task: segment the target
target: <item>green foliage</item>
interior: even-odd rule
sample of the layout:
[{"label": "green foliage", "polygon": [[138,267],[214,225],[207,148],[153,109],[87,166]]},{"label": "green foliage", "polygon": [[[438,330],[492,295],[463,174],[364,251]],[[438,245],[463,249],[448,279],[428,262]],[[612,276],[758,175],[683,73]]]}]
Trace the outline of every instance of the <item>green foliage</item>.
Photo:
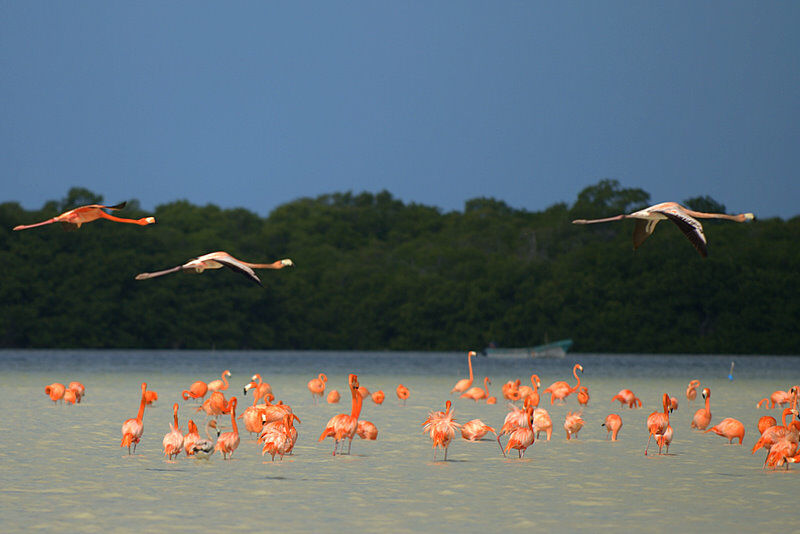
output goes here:
[{"label": "green foliage", "polygon": [[[644,207],[650,195],[640,189],[623,189],[616,180],[604,180],[580,193],[574,205],[556,204],[541,212],[520,211],[492,198],[469,199],[461,213],[395,200],[390,193],[339,193],[299,199],[278,207],[266,219],[243,209],[224,209],[178,201],[158,206],[154,213],[144,213],[134,199],[117,215],[132,219],[154,214],[159,224],[143,227],[99,220],[70,233],[55,225],[13,233],[13,226],[41,221],[77,205],[102,202],[102,197],[82,188],[71,188],[64,200],[47,202],[40,211],[27,211],[15,202],[0,204],[0,258],[5,272],[0,290],[0,347],[36,347],[405,350],[463,350],[483,347],[491,340],[502,346],[531,346],[548,339],[573,338],[577,352],[797,353],[800,346],[798,290],[800,286],[800,218],[760,220],[749,224],[705,221],[710,256],[702,260],[676,227],[665,221],[638,251],[632,251],[632,221],[586,226],[572,225],[571,219],[610,216]],[[268,262],[289,257],[297,268],[259,272],[264,288],[227,269],[196,274],[182,273],[136,282],[135,274],[168,268],[205,253],[222,249],[248,262]],[[721,211],[725,208],[708,196],[684,201],[700,211]]]}]

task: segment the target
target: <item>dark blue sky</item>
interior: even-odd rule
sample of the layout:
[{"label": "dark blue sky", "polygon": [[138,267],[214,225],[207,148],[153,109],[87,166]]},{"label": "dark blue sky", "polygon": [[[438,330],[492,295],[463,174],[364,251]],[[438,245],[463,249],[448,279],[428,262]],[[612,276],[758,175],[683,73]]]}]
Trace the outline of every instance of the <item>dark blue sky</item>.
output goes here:
[{"label": "dark blue sky", "polygon": [[709,194],[732,212],[752,211],[761,217],[789,217],[800,214],[800,2],[627,2],[317,1],[295,2],[63,2],[2,0],[0,22],[0,128],[1,201],[18,201],[29,210],[63,197],[70,186],[86,186],[112,203],[136,197],[146,209],[178,199],[249,209],[264,215],[278,205],[301,197],[339,191],[388,190],[401,200],[461,210],[466,199],[488,195],[536,212],[558,202],[572,203],[581,189],[606,177],[649,192],[654,202]]}]

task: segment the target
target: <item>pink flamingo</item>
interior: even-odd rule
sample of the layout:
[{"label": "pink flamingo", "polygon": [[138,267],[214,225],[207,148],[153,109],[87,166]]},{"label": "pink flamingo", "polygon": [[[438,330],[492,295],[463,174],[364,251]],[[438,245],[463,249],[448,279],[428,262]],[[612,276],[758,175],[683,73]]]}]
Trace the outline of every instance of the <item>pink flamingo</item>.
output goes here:
[{"label": "pink flamingo", "polygon": [[195,381],[188,390],[182,390],[182,398],[187,401],[189,398],[196,399],[204,399],[207,393],[208,387],[206,383],[202,381]]},{"label": "pink flamingo", "polygon": [[710,388],[704,388],[702,392],[702,396],[705,400],[705,407],[697,410],[690,425],[693,428],[700,430],[705,430],[710,423],[712,415],[710,409]]},{"label": "pink flamingo", "polygon": [[578,433],[584,425],[584,421],[581,416],[581,411],[573,413],[569,411],[565,419],[564,428],[566,432],[567,440],[570,440],[573,435],[576,439],[578,437]]},{"label": "pink flamingo", "polygon": [[450,393],[459,392],[457,393],[462,393],[468,389],[472,385],[474,377],[473,373],[472,362],[472,357],[477,354],[473,351],[468,351],[468,357],[469,379],[462,379],[458,381],[454,386]]},{"label": "pink flamingo", "polygon": [[601,426],[605,426],[607,430],[607,440],[610,434],[612,441],[616,441],[619,432],[622,426],[622,421],[621,417],[617,414],[612,413],[607,416]]},{"label": "pink flamingo", "polygon": [[525,411],[525,425],[517,428],[510,434],[509,439],[503,453],[507,454],[512,448],[518,450],[519,459],[523,458],[528,447],[534,443],[535,439],[532,424],[533,406],[528,406]]},{"label": "pink flamingo", "polygon": [[86,395],[86,389],[84,385],[80,382],[75,381],[71,381],[67,387],[67,389],[73,390],[75,392],[79,403],[80,399]]},{"label": "pink flamingo", "polygon": [[619,393],[613,397],[612,396],[611,402],[618,401],[621,403],[621,407],[624,407],[626,405],[630,408],[642,407],[642,403],[640,399],[634,395],[632,391],[627,389],[619,390]]},{"label": "pink flamingo", "polygon": [[181,452],[184,440],[183,434],[179,427],[178,418],[178,403],[173,404],[173,410],[174,422],[170,424],[170,431],[163,437],[162,444],[164,448],[164,454],[171,460],[175,459]]},{"label": "pink flamingo", "polygon": [[533,427],[536,433],[537,439],[541,432],[546,432],[546,441],[550,441],[552,433],[552,421],[547,410],[542,408],[536,408],[533,413]]},{"label": "pink flamingo", "polygon": [[326,385],[327,380],[327,376],[323,373],[319,373],[318,377],[313,379],[308,382],[307,386],[312,396],[312,403],[317,404],[318,398],[321,398],[324,393]]},{"label": "pink flamingo", "polygon": [[521,379],[517,379],[515,382],[510,381],[506,382],[501,388],[502,394],[504,398],[513,402],[519,400],[521,396],[519,388],[520,388]]},{"label": "pink flamingo", "polygon": [[262,381],[262,378],[260,374],[255,374],[251,377],[251,381],[244,388],[244,395],[246,395],[248,390],[253,389],[255,394],[257,398],[263,398],[267,393],[272,393],[272,389],[270,384]]},{"label": "pink flamingo", "polygon": [[472,442],[479,440],[485,436],[489,432],[493,432],[497,438],[497,433],[495,429],[485,424],[479,419],[474,419],[461,426],[461,432],[462,438]]},{"label": "pink flamingo", "polygon": [[329,404],[339,403],[340,399],[340,394],[337,389],[336,391],[335,389],[329,392],[326,399]]},{"label": "pink flamingo", "polygon": [[588,388],[585,386],[581,386],[578,391],[577,396],[578,405],[585,406],[589,403],[590,397],[588,392]]},{"label": "pink flamingo", "polygon": [[358,423],[356,432],[358,436],[362,439],[371,440],[376,440],[378,433],[378,429],[372,422],[364,420],[359,420]]},{"label": "pink flamingo", "polygon": [[189,418],[188,423],[188,429],[187,433],[183,436],[183,447],[186,455],[191,456],[194,454],[192,450],[195,444],[200,438],[198,428],[193,420]]},{"label": "pink flamingo", "polygon": [[578,390],[580,386],[580,378],[577,373],[578,369],[583,373],[583,368],[580,364],[576,364],[573,368],[573,375],[577,381],[576,386],[571,388],[565,381],[556,381],[543,391],[543,393],[551,393],[551,406],[557,398],[562,404],[564,399],[572,393]]},{"label": "pink flamingo", "polygon": [[215,449],[222,453],[224,459],[228,459],[239,446],[240,440],[235,412],[236,412],[237,401],[236,397],[232,397],[229,402],[228,410],[230,410],[233,431],[221,433],[218,437]]},{"label": "pink flamingo", "polygon": [[102,210],[122,210],[126,205],[126,201],[114,206],[107,206],[96,204],[78,207],[63,213],[55,217],[42,222],[28,225],[19,225],[13,228],[14,231],[22,230],[59,222],[66,228],[80,228],[81,225],[101,218],[122,223],[128,223],[140,225],[148,225],[156,222],[154,217],[148,217],[136,220],[115,217]]},{"label": "pink flamingo", "polygon": [[705,433],[712,432],[729,440],[729,444],[732,444],[733,439],[738,438],[740,446],[742,444],[745,431],[744,425],[738,420],[731,418],[724,418],[721,422],[714,426],[705,430]]},{"label": "pink flamingo", "polygon": [[137,280],[149,279],[184,270],[200,273],[207,269],[218,269],[226,267],[245,276],[259,285],[263,285],[261,281],[255,273],[253,269],[281,269],[287,266],[294,266],[292,260],[288,259],[279,260],[270,264],[256,264],[242,261],[223,251],[210,253],[194,258],[179,266],[156,272],[147,272],[138,274],[135,278]]},{"label": "pink flamingo", "polygon": [[321,441],[331,435],[334,439],[334,448],[333,455],[335,456],[339,445],[346,437],[349,441],[348,450],[348,454],[350,454],[350,448],[357,429],[358,421],[362,406],[363,398],[359,392],[359,385],[357,375],[350,373],[348,383],[351,391],[352,401],[351,415],[343,414],[338,414],[331,418],[327,424],[318,441]]},{"label": "pink flamingo", "polygon": [[132,418],[125,421],[122,426],[122,436],[121,447],[128,446],[129,456],[131,453],[131,445],[133,445],[133,451],[135,454],[136,445],[138,444],[143,433],[143,418],[146,401],[146,391],[147,385],[144,381],[141,385],[141,398],[139,410],[136,418]]},{"label": "pink flamingo", "polygon": [[[647,420],[647,426],[649,433],[648,443],[644,454],[647,455],[650,441],[655,436],[658,443],[658,437],[663,435],[666,431],[669,424],[669,412],[670,404],[669,395],[665,393],[663,396],[663,413],[656,411],[650,414]],[[659,454],[661,454],[662,447],[659,445]]]},{"label": "pink flamingo", "polygon": [[228,370],[226,370],[221,373],[221,379],[218,379],[208,382],[207,386],[209,391],[214,392],[219,392],[224,391],[228,389],[229,385],[227,378],[231,376],[231,372]]},{"label": "pink flamingo", "polygon": [[63,399],[66,389],[64,385],[60,383],[54,383],[45,387],[45,392],[55,404],[59,401]]},{"label": "pink flamingo", "polygon": [[776,419],[771,416],[762,416],[757,423],[757,427],[759,434],[763,434],[766,429],[776,425],[777,423]]},{"label": "pink flamingo", "polygon": [[444,449],[444,461],[447,461],[447,453],[450,444],[455,435],[455,431],[460,425],[454,420],[454,411],[451,410],[452,404],[448,399],[445,411],[429,412],[428,418],[423,422],[424,431],[428,433],[433,444],[433,461],[436,462],[436,448],[440,447]]},{"label": "pink flamingo", "polygon": [[663,446],[665,449],[665,454],[668,454],[669,447],[673,440],[673,428],[668,424],[664,434],[660,435],[656,437],[656,442],[660,450]]},{"label": "pink flamingo", "polygon": [[269,429],[265,431],[260,438],[263,442],[262,455],[270,454],[273,462],[276,454],[282,459],[285,454],[291,451],[295,443],[297,431],[293,426],[293,420],[297,417],[292,414],[287,413],[279,424],[278,422],[272,423]]},{"label": "pink flamingo", "polygon": [[385,396],[384,392],[381,390],[379,390],[372,393],[371,396],[372,401],[376,404],[381,404],[384,402]]},{"label": "pink flamingo", "polygon": [[486,399],[489,395],[488,385],[491,384],[489,377],[484,377],[484,389],[476,386],[471,388],[464,392],[459,396],[462,398],[469,398],[475,401]]},{"label": "pink flamingo", "polygon": [[691,403],[696,399],[697,393],[697,388],[700,384],[700,380],[691,380],[688,386],[687,385],[686,396],[687,400]]},{"label": "pink flamingo", "polygon": [[399,384],[396,389],[396,393],[399,400],[403,402],[403,405],[405,405],[407,400],[410,396],[410,391],[405,385]]},{"label": "pink flamingo", "polygon": [[797,397],[800,386],[794,386],[787,391],[778,390],[773,392],[769,398],[770,399],[764,398],[757,403],[757,407],[760,408],[763,406],[768,409],[774,409],[778,405],[783,407],[787,404],[795,402]]},{"label": "pink flamingo", "polygon": [[530,405],[537,408],[540,400],[538,390],[541,384],[540,379],[537,374],[531,374],[530,380],[533,387],[525,385],[519,387],[519,397],[523,400],[530,398]]}]

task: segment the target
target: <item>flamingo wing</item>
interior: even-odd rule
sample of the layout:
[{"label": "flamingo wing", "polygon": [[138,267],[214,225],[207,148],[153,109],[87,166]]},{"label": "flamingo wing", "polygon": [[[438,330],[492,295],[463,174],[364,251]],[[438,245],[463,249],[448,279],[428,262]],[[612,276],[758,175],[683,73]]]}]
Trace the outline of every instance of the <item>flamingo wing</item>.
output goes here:
[{"label": "flamingo wing", "polygon": [[263,287],[262,282],[250,267],[230,256],[229,255],[214,258],[215,261],[251,279],[259,285]]},{"label": "flamingo wing", "polygon": [[633,234],[634,249],[638,249],[643,243],[653,232],[658,220],[656,219],[636,219]]},{"label": "flamingo wing", "polygon": [[656,211],[663,215],[676,224],[677,227],[682,231],[702,257],[707,257],[707,242],[700,222],[682,211],[675,209],[665,209]]}]

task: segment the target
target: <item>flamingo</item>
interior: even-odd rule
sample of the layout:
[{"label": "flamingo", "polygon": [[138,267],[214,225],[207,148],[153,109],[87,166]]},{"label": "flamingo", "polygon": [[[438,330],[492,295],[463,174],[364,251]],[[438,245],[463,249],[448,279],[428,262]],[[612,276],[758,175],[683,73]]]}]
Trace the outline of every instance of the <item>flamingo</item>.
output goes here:
[{"label": "flamingo", "polygon": [[670,403],[671,409],[673,412],[678,410],[678,401],[677,397],[673,396],[670,396]]},{"label": "flamingo", "polygon": [[238,259],[223,251],[219,251],[200,256],[192,259],[181,265],[161,271],[140,273],[134,279],[141,280],[153,278],[180,271],[193,271],[197,273],[201,273],[206,269],[217,269],[226,267],[247,277],[259,285],[263,285],[261,281],[255,273],[253,269],[281,269],[288,266],[293,268],[294,264],[291,259],[283,259],[267,264],[259,264],[246,262]]},{"label": "flamingo", "polygon": [[632,391],[627,389],[619,390],[619,393],[613,397],[612,396],[611,402],[618,401],[621,403],[621,407],[624,407],[626,405],[630,408],[642,407],[642,403],[640,399],[634,395]]},{"label": "flamingo", "polygon": [[364,399],[371,395],[370,394],[369,389],[362,385],[360,385],[358,389],[358,393],[361,395],[362,399]]},{"label": "flamingo", "polygon": [[193,450],[193,446],[201,439],[198,432],[198,429],[195,423],[192,419],[188,419],[188,429],[187,433],[183,436],[183,447],[186,455],[190,456],[194,454]]},{"label": "flamingo", "polygon": [[471,388],[464,392],[459,396],[462,398],[469,398],[475,401],[486,399],[489,396],[488,385],[491,384],[489,377],[484,377],[484,389],[476,386]]},{"label": "flamingo", "polygon": [[501,388],[502,393],[504,398],[511,401],[516,401],[521,398],[520,389],[520,384],[522,380],[518,379],[514,382],[510,381],[506,382]]},{"label": "flamingo", "polygon": [[[263,427],[258,440],[265,443],[273,437],[268,435],[274,432],[283,433],[289,440],[284,449],[284,454],[291,452],[298,438],[298,431],[293,425],[294,421],[301,423],[300,419],[290,411],[284,411],[280,419],[268,422],[266,416],[262,414]],[[288,430],[286,427],[287,416],[290,418]],[[275,443],[277,450],[280,449],[280,444]],[[265,452],[262,447],[262,456]]]},{"label": "flamingo", "polygon": [[[648,443],[644,454],[647,455],[650,441],[655,436],[658,443],[658,437],[664,435],[669,425],[669,416],[670,402],[669,395],[665,393],[663,396],[663,413],[656,411],[652,412],[646,422],[649,433]],[[659,454],[661,454],[662,446],[659,444]]]},{"label": "flamingo", "polygon": [[80,399],[86,395],[86,389],[84,385],[80,382],[76,381],[71,381],[67,387],[67,389],[73,390],[78,398],[78,402],[80,402]]},{"label": "flamingo", "polygon": [[358,423],[356,432],[358,436],[362,439],[371,440],[376,440],[378,433],[378,429],[372,422],[364,420],[359,420]]},{"label": "flamingo", "polygon": [[712,415],[710,409],[710,388],[704,388],[702,392],[702,396],[705,400],[705,407],[697,410],[690,425],[693,428],[700,430],[705,430],[710,423]]},{"label": "flamingo", "polygon": [[528,447],[533,444],[535,440],[534,431],[532,425],[532,420],[534,407],[529,405],[525,411],[525,425],[519,427],[512,431],[504,451],[505,455],[512,449],[518,450],[518,454],[520,459],[524,457],[525,452]]},{"label": "flamingo", "polygon": [[264,397],[267,393],[272,393],[272,389],[270,384],[262,381],[262,378],[260,374],[254,374],[251,378],[251,382],[244,386],[244,395],[246,395],[249,389],[254,389],[255,391],[256,398],[260,398]]},{"label": "flamingo", "polygon": [[340,393],[336,390],[332,390],[328,393],[326,401],[330,404],[338,403],[340,400]]},{"label": "flamingo", "polygon": [[256,404],[261,397],[259,397],[254,395],[252,405],[247,407],[238,418],[243,420],[245,428],[250,434],[261,432],[263,426],[262,419],[263,410]]},{"label": "flamingo", "polygon": [[318,377],[313,379],[309,381],[307,386],[312,396],[312,403],[316,404],[319,396],[321,398],[324,393],[326,385],[327,380],[327,376],[323,373],[319,373]]},{"label": "flamingo", "polygon": [[454,420],[454,411],[451,410],[452,404],[448,399],[445,406],[445,411],[429,412],[428,418],[423,422],[424,430],[429,436],[432,441],[433,453],[433,461],[436,462],[436,448],[440,447],[444,449],[444,461],[447,461],[447,454],[449,445],[455,435],[455,431],[460,425]]},{"label": "flamingo", "polygon": [[215,420],[212,419],[207,421],[205,427],[206,439],[198,439],[193,445],[191,449],[191,453],[187,452],[187,455],[193,456],[198,459],[209,459],[215,450],[216,450],[215,443],[210,434],[210,430],[212,427],[216,431],[217,439],[219,438],[220,432],[217,428],[217,424]]},{"label": "flamingo", "polygon": [[352,441],[357,429],[358,421],[362,406],[363,398],[358,392],[359,386],[357,375],[350,374],[348,380],[352,398],[352,409],[350,415],[344,414],[338,414],[331,418],[327,424],[318,441],[321,441],[331,435],[334,439],[334,449],[333,454],[335,457],[337,448],[342,440],[346,438],[349,440],[348,453],[349,455]]},{"label": "flamingo", "polygon": [[279,401],[279,404],[271,404],[275,397],[270,393],[264,397],[264,404],[260,404],[256,406],[259,410],[264,424],[276,422],[280,422],[287,413],[291,413],[293,412],[291,407]]},{"label": "flamingo", "polygon": [[585,386],[581,386],[578,391],[577,396],[578,405],[585,406],[589,403],[590,397],[588,392],[588,388]]},{"label": "flamingo", "polygon": [[184,440],[183,434],[179,427],[178,418],[178,403],[173,404],[173,410],[174,422],[170,424],[171,431],[165,435],[162,441],[165,456],[168,456],[169,460],[172,460],[178,456],[181,452]]},{"label": "flamingo", "polygon": [[396,389],[397,398],[402,401],[404,406],[406,404],[406,400],[410,397],[410,391],[405,385],[399,384]]},{"label": "flamingo", "polygon": [[634,250],[638,248],[654,230],[655,226],[659,221],[668,219],[675,223],[689,240],[702,257],[707,257],[707,243],[701,223],[696,219],[703,218],[725,219],[740,222],[751,221],[755,216],[751,213],[746,213],[735,215],[716,213],[707,213],[694,211],[682,206],[675,202],[662,202],[630,214],[623,214],[612,217],[589,220],[581,219],[573,220],[573,224],[590,224],[622,220],[628,218],[636,219],[633,235]]},{"label": "flamingo", "polygon": [[459,392],[457,393],[462,393],[468,389],[472,385],[474,377],[473,373],[472,362],[472,357],[476,355],[476,351],[468,351],[468,357],[469,379],[462,379],[458,381],[454,386],[450,393]]},{"label": "flamingo", "polygon": [[54,223],[59,222],[66,228],[71,229],[77,229],[83,224],[102,218],[116,222],[136,224],[142,226],[156,223],[155,217],[146,217],[138,220],[121,218],[111,215],[102,210],[122,210],[126,205],[126,201],[114,206],[107,206],[96,204],[78,207],[63,213],[55,217],[42,222],[28,225],[19,225],[13,228],[14,231],[18,231]]},{"label": "flamingo", "polygon": [[745,431],[744,425],[738,420],[731,418],[724,418],[721,422],[714,426],[705,430],[705,433],[712,432],[729,440],[729,444],[732,444],[733,439],[738,438],[740,446],[742,444]]},{"label": "flamingo", "polygon": [[485,424],[479,419],[474,419],[461,426],[461,437],[471,442],[479,440],[485,436],[489,432],[493,432],[497,438],[497,433],[495,429]]},{"label": "flamingo", "polygon": [[215,391],[205,400],[201,406],[195,409],[197,411],[204,411],[208,417],[217,417],[227,412],[227,408],[228,404],[222,392]]},{"label": "flamingo", "polygon": [[232,397],[229,402],[228,409],[230,409],[232,426],[233,430],[229,432],[225,432],[219,435],[216,443],[215,450],[221,451],[224,459],[228,459],[239,446],[240,440],[235,414],[237,403],[237,397]]},{"label": "flamingo", "polygon": [[60,383],[54,383],[45,387],[45,392],[55,404],[59,401],[63,399],[66,389],[64,385]]},{"label": "flamingo", "polygon": [[697,388],[700,384],[700,380],[691,380],[687,388],[686,393],[686,397],[689,402],[693,402],[696,398],[697,394]]},{"label": "flamingo", "polygon": [[564,427],[567,436],[567,440],[570,440],[573,435],[576,439],[578,437],[578,433],[584,425],[584,421],[581,416],[581,411],[573,413],[569,411],[565,419]]},{"label": "flamingo", "polygon": [[764,398],[757,403],[757,407],[760,408],[763,406],[768,409],[774,409],[778,405],[783,408],[787,404],[794,402],[797,397],[800,386],[794,386],[787,391],[778,390],[773,392],[769,398]]},{"label": "flamingo", "polygon": [[612,441],[616,441],[618,435],[623,423],[621,417],[617,414],[612,413],[607,416],[601,426],[605,426],[607,430],[607,440],[610,434]]},{"label": "flamingo", "polygon": [[573,368],[573,375],[577,381],[576,386],[571,388],[565,381],[556,381],[543,391],[543,393],[551,393],[551,406],[557,398],[563,405],[563,400],[572,393],[578,390],[580,386],[580,378],[577,374],[578,369],[583,373],[583,367],[579,364],[575,364]]},{"label": "flamingo", "polygon": [[[764,467],[778,468],[786,462],[797,463],[800,459],[800,454],[798,454],[798,449],[800,433],[800,421],[792,421],[787,425],[785,434],[777,439],[771,446],[765,461]],[[788,470],[788,463],[786,467]]]},{"label": "flamingo", "polygon": [[262,455],[269,453],[273,462],[276,454],[278,454],[281,460],[286,453],[290,452],[293,447],[294,443],[293,432],[296,436],[296,430],[293,425],[294,414],[286,413],[280,425],[276,423],[272,423],[272,425],[261,437],[264,443],[262,450]]},{"label": "flamingo", "polygon": [[225,369],[221,374],[221,379],[217,379],[209,382],[207,386],[209,391],[214,392],[223,391],[228,389],[229,385],[227,378],[231,376],[230,370]]},{"label": "flamingo", "polygon": [[188,390],[182,390],[182,398],[187,401],[189,398],[198,399],[204,399],[208,391],[208,387],[206,383],[202,381],[196,381],[192,383]]},{"label": "flamingo", "polygon": [[[797,415],[797,411],[788,407],[782,411],[782,418],[783,426],[775,425],[767,428],[762,432],[761,436],[752,449],[751,454],[753,454],[760,448],[765,448],[769,450],[776,442],[784,438],[789,431],[789,427],[794,421],[794,416]],[[791,422],[787,422],[787,418],[790,414],[793,416]]]},{"label": "flamingo", "polygon": [[552,421],[547,410],[542,408],[536,408],[533,413],[533,427],[538,438],[539,435],[543,430],[546,434],[546,440],[550,441],[552,433]]},{"label": "flamingo", "polygon": [[379,391],[376,391],[371,394],[371,398],[373,402],[380,405],[384,402],[385,396],[384,392],[381,390],[377,390]]},{"label": "flamingo", "polygon": [[776,425],[777,423],[776,419],[771,416],[762,416],[757,423],[757,427],[759,434],[763,434],[766,429]]},{"label": "flamingo", "polygon": [[663,434],[656,437],[656,442],[660,449],[665,446],[665,454],[668,454],[669,446],[671,445],[673,438],[673,428],[668,424],[666,429]]},{"label": "flamingo", "polygon": [[66,389],[63,396],[63,399],[66,404],[71,404],[73,405],[80,402],[80,397],[74,390],[70,389]]},{"label": "flamingo", "polygon": [[156,391],[152,390],[148,390],[147,392],[146,390],[145,401],[147,406],[151,405],[156,401],[158,400],[158,394]]},{"label": "flamingo", "polygon": [[135,454],[136,445],[138,444],[143,433],[143,418],[146,401],[146,391],[147,385],[144,381],[141,385],[141,397],[139,410],[136,418],[132,418],[125,421],[122,426],[122,436],[121,447],[128,446],[129,456],[131,452],[130,446],[133,445],[133,451]]},{"label": "flamingo", "polygon": [[532,374],[530,379],[532,384],[532,387],[526,385],[519,387],[519,393],[520,399],[524,400],[530,398],[531,400],[530,402],[532,406],[537,407],[539,404],[539,396],[538,389],[541,385],[540,379],[537,374]]}]

